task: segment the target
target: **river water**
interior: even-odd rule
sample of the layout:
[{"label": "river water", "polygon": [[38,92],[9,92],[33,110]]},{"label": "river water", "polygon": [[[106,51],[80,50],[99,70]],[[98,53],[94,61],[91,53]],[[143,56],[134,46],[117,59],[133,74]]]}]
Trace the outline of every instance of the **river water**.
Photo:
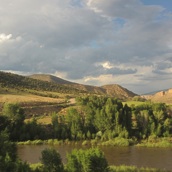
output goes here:
[{"label": "river water", "polygon": [[[164,169],[172,171],[172,148],[153,148],[137,147],[131,146],[133,147],[116,147],[106,146],[108,147],[102,146],[104,147],[99,147],[104,153],[106,158],[107,158],[109,165],[133,165],[139,167],[146,167]],[[46,145],[19,145],[18,148],[18,154],[21,159],[30,163],[35,163],[40,162],[41,152],[41,151],[50,146]],[[78,149],[80,148],[85,149],[89,148],[88,146],[74,145],[55,145],[57,146],[53,146],[61,155],[63,162],[66,163],[66,154],[71,152],[71,150],[75,148]]]}]

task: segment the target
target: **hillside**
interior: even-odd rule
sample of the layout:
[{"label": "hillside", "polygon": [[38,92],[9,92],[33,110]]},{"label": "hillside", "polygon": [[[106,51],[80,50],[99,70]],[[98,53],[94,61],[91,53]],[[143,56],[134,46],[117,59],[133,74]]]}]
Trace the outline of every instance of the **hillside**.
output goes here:
[{"label": "hillside", "polygon": [[[0,88],[4,88],[9,89],[7,88],[14,89],[19,91],[23,91],[28,92],[34,94],[38,94],[34,91],[38,92],[45,91],[49,92],[53,92],[65,94],[80,94],[84,93],[89,94],[95,94],[109,96],[117,97],[122,99],[126,99],[134,97],[136,94],[116,84],[102,86],[100,87],[75,83],[56,77],[51,75],[39,74],[28,76],[23,76],[15,74],[3,72],[0,71]],[[38,93],[41,94],[43,93]]]},{"label": "hillside", "polygon": [[155,94],[149,95],[143,95],[142,97],[146,98],[147,99],[152,101],[153,102],[160,102],[170,104],[172,103],[172,88],[170,89],[169,89],[157,92]]},{"label": "hillside", "polygon": [[56,83],[39,80],[31,78],[28,77],[15,74],[3,72],[0,71],[0,88],[7,88],[14,89],[22,91],[30,92],[31,90],[40,91],[47,91],[63,93],[70,93],[74,94],[77,93],[81,93],[81,90],[79,90],[75,88],[68,86]]},{"label": "hillside", "polygon": [[74,84],[72,82],[62,79],[58,77],[52,76],[54,75],[44,74],[34,74],[27,77],[29,77],[30,78],[44,81],[51,82],[59,84]]},{"label": "hillside", "polygon": [[99,87],[96,86],[86,85],[75,83],[65,80],[61,79],[61,78],[50,75],[40,74],[35,74],[28,77],[36,79],[50,82],[64,85],[69,86],[70,84],[70,87],[86,92],[94,94],[104,95],[117,97],[123,99],[131,98],[135,96],[136,96],[136,94],[119,85],[115,84],[107,85]]},{"label": "hillside", "polygon": [[122,87],[122,86],[115,84],[111,85],[105,85],[100,88],[106,89],[105,90],[107,95],[116,96],[114,95],[121,97],[119,96],[123,96],[120,98],[132,97],[136,96],[136,94],[128,90],[127,89]]}]

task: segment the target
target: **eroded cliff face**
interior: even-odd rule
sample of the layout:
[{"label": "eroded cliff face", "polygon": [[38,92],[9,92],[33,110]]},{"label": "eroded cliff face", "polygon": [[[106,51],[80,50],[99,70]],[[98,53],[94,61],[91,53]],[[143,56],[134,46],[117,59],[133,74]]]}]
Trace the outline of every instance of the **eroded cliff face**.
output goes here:
[{"label": "eroded cliff face", "polygon": [[169,89],[165,91],[161,91],[156,93],[152,95],[144,95],[141,97],[147,98],[145,99],[150,100],[154,102],[160,102],[170,104],[172,104],[172,88],[170,89]]}]

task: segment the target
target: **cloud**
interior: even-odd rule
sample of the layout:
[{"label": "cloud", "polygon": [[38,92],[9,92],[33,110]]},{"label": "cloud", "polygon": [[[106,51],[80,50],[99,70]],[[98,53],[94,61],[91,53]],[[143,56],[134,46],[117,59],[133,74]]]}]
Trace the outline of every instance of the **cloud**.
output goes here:
[{"label": "cloud", "polygon": [[157,86],[151,82],[154,77],[160,83],[163,77],[168,85],[172,84],[170,79],[172,58],[172,38],[168,35],[172,35],[172,16],[170,12],[166,12],[165,8],[159,5],[145,5],[139,0],[62,0],[52,0],[51,2],[47,0],[28,1],[24,0],[15,0],[11,1],[5,1],[1,2],[0,13],[0,70],[20,71],[22,73],[48,73],[64,77],[66,79],[87,84],[103,85],[110,83],[117,83],[130,88],[131,90],[141,92],[147,91],[146,88],[153,89]]},{"label": "cloud", "polygon": [[114,17],[118,18],[122,18],[128,20],[144,21],[149,20],[152,18],[157,17],[157,13],[161,12],[164,8],[161,8],[163,7],[153,5],[149,6],[145,6],[138,0],[133,0],[127,1],[129,0],[107,0],[109,1],[103,0],[88,0],[87,4],[88,6],[89,7],[96,12],[101,13],[105,16],[108,16],[114,18]]},{"label": "cloud", "polygon": [[9,34],[7,35],[3,33],[1,34],[0,35],[0,43],[1,43],[8,40],[12,37],[12,34]]}]

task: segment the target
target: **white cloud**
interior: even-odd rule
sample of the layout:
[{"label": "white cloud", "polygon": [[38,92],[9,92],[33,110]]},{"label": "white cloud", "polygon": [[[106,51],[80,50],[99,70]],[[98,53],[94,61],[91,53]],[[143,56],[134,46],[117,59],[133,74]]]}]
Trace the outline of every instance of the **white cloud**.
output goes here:
[{"label": "white cloud", "polygon": [[12,35],[13,34],[9,34],[7,35],[3,33],[1,34],[0,35],[0,43],[1,43],[10,39],[11,39]]},{"label": "white cloud", "polygon": [[172,57],[171,39],[172,31],[172,20],[171,15],[167,14],[163,7],[155,5],[145,5],[139,0],[52,0],[51,2],[47,0],[28,1],[24,0],[15,0],[11,1],[2,1],[0,9],[0,68],[2,70],[10,70],[33,73],[51,73],[69,80],[91,84],[101,85],[111,83],[117,83],[126,86],[133,90],[139,88],[138,91],[143,92],[147,88],[156,87],[157,83],[151,83],[152,79],[160,82],[165,78],[167,83],[172,86],[172,78],[170,78]]}]

